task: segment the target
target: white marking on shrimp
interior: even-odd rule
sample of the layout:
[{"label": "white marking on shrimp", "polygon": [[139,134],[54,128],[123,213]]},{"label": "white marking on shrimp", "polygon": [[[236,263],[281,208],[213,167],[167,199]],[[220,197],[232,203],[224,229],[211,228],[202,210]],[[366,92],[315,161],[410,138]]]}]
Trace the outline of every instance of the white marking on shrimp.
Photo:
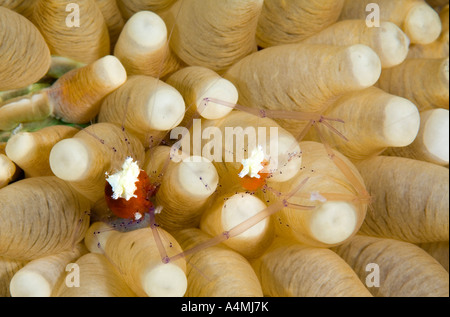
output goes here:
[{"label": "white marking on shrimp", "polygon": [[251,156],[247,159],[243,159],[242,162],[243,168],[239,175],[242,178],[246,176],[246,175],[250,175],[251,178],[260,178],[260,175],[258,174],[264,167],[262,164],[263,160],[264,162],[265,157],[262,146],[258,144],[258,147],[252,151]]},{"label": "white marking on shrimp", "polygon": [[311,192],[310,201],[319,201],[323,203],[324,203],[328,200],[318,192],[316,190],[315,192]]},{"label": "white marking on shrimp", "polygon": [[156,214],[160,214],[163,208],[163,206],[159,206],[155,208],[154,213]]},{"label": "white marking on shrimp", "polygon": [[138,197],[134,194],[137,188],[135,184],[138,180],[138,177],[140,173],[140,169],[136,162],[135,163],[131,157],[127,157],[127,158],[122,166],[122,170],[121,170],[114,174],[110,175],[106,174],[108,176],[106,180],[111,185],[113,192],[112,198],[117,200],[119,198],[123,198],[127,200],[127,201],[133,197]]}]

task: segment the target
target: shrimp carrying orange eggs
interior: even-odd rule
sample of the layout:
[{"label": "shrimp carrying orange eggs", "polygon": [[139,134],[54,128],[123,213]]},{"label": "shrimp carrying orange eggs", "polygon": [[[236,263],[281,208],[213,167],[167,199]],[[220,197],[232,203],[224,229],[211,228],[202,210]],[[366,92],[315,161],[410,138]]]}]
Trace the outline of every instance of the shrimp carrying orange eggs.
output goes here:
[{"label": "shrimp carrying orange eggs", "polygon": [[[106,172],[105,197],[106,204],[110,211],[116,216],[123,219],[129,219],[133,221],[137,221],[144,217],[145,213],[151,212],[158,213],[162,211],[162,206],[155,206],[155,197],[161,184],[153,183],[145,170],[141,169],[138,164],[132,157],[127,157],[120,170],[112,174]],[[240,184],[243,189],[247,191],[255,191],[261,188],[266,183],[266,179],[272,174],[267,169],[269,163],[264,154],[262,147],[258,146],[247,159],[243,159],[239,171]],[[201,175],[199,179],[203,180]]]},{"label": "shrimp carrying orange eggs", "polygon": [[154,207],[151,199],[156,193],[158,187],[151,183],[146,171],[140,169],[136,162],[130,157],[127,158],[123,165],[121,170],[111,175],[107,174],[105,190],[105,197],[107,205],[112,212],[120,218],[138,220],[142,218],[144,214]]}]

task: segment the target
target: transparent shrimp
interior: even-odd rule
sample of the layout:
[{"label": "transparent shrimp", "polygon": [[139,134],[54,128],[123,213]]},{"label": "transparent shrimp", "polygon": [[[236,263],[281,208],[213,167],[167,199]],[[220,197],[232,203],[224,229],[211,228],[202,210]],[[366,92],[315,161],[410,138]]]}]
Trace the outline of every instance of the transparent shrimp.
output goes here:
[{"label": "transparent shrimp", "polygon": [[[146,177],[141,176],[137,186],[145,189],[139,196],[144,202],[144,209],[137,218],[135,209],[126,206],[121,208],[130,209],[125,213],[129,216],[120,216],[120,212],[114,214],[119,215],[114,221],[108,220],[111,226],[108,230],[129,231],[149,226],[157,246],[162,263],[166,264],[195,253],[207,248],[231,239],[248,230],[265,219],[269,218],[284,208],[291,208],[300,212],[316,209],[316,204],[309,205],[290,202],[291,197],[300,193],[302,189],[308,182],[310,177],[305,178],[287,193],[279,192],[266,181],[272,177],[272,173],[267,171],[259,171],[260,178],[251,178],[246,175],[247,181],[240,184],[241,188],[233,188],[238,192],[244,192],[254,194],[259,191],[263,197],[268,191],[276,199],[267,199],[267,207],[241,223],[217,235],[210,240],[199,244],[189,249],[173,255],[169,256],[162,240],[167,240],[166,234],[157,223],[157,216],[161,206],[157,206],[155,198],[158,194],[159,187],[164,180],[165,172],[172,160],[173,153],[178,150],[176,146],[172,146],[171,154],[167,158],[161,169]],[[324,141],[324,146],[329,158],[348,179],[350,186],[354,187],[356,195],[344,195],[340,193],[320,193],[320,197],[324,197],[328,200],[341,200],[364,204],[369,197],[360,180],[341,158],[335,155],[333,149]],[[308,128],[331,119],[315,115],[290,112],[280,112],[275,115],[291,117],[296,116],[309,121]],[[225,104],[225,106],[232,106],[240,111],[248,110],[242,106]],[[106,190],[105,195],[107,200],[111,201],[111,191]],[[296,137],[295,141],[300,141],[307,131],[303,131],[301,135]],[[222,185],[218,185],[216,196],[223,190]],[[267,117],[267,112],[259,112],[261,118]],[[146,178],[153,179],[150,183],[146,180],[141,182],[141,178]],[[96,231],[94,235],[99,236],[104,231]],[[140,170],[139,175],[145,175],[146,171]],[[109,210],[114,212],[115,208],[110,206]],[[105,179],[106,188],[110,188]],[[102,248],[100,241],[97,247]],[[205,104],[211,100],[205,99]],[[296,154],[301,158],[301,153]],[[219,99],[214,102],[220,103]],[[200,182],[204,180],[199,177]],[[287,155],[292,158],[292,155]]]},{"label": "transparent shrimp", "polygon": [[[239,167],[229,176],[243,181],[232,189],[237,192],[243,192],[263,198],[267,205],[264,209],[238,224],[216,235],[211,239],[186,250],[175,254],[168,252],[167,245],[171,246],[176,241],[169,241],[166,233],[158,223],[158,214],[165,211],[157,204],[158,191],[162,184],[168,168],[174,157],[180,151],[179,144],[168,138],[169,130],[158,137],[149,136],[147,152],[161,145],[171,145],[171,151],[159,169],[148,173],[140,167],[134,181],[136,189],[132,194],[133,198],[114,197],[114,191],[107,177],[125,170],[124,165],[127,161],[117,155],[117,161],[112,164],[113,168],[103,171],[105,187],[105,198],[96,203],[90,221],[100,220],[106,222],[110,225],[109,229],[97,230],[93,232],[99,249],[104,251],[100,236],[108,230],[127,232],[146,227],[150,228],[160,256],[161,263],[168,264],[210,247],[232,239],[253,227],[265,219],[275,217],[279,211],[287,208],[301,212],[310,211],[316,209],[320,200],[329,201],[345,201],[365,206],[370,198],[361,180],[342,158],[341,158],[323,138],[322,143],[330,161],[347,179],[345,186],[351,188],[350,194],[322,192],[318,191],[313,194],[302,192],[306,185],[310,183],[315,174],[322,172],[312,170],[306,173],[307,167],[301,167],[307,176],[293,186],[285,193],[271,181],[277,171],[266,168],[270,162],[270,156],[264,161],[260,162],[263,168],[256,172],[253,177],[248,174],[241,177],[239,175],[245,167],[242,161],[232,162]],[[346,140],[344,136],[328,122],[346,123],[337,118],[328,118],[319,113],[309,113],[293,111],[276,111],[251,108],[208,97],[203,100],[203,106],[213,103],[231,108],[236,112],[248,113],[262,120],[266,118],[277,119],[295,119],[306,123],[305,127],[301,133],[294,137],[295,143],[293,147],[302,141],[313,126],[321,136],[319,124]],[[202,209],[206,209],[218,195],[227,191],[227,180],[221,179],[209,201]],[[186,133],[190,131],[196,119],[201,118],[201,107],[188,118],[184,118]],[[119,141],[128,145],[127,128],[125,122],[129,108],[127,103],[124,112],[121,127],[124,137]],[[110,151],[115,152],[115,145],[107,143],[93,132],[87,132],[103,146],[107,147]],[[295,152],[291,147],[287,152],[288,162],[302,157],[302,152]],[[310,203],[306,204],[291,200],[295,196],[306,196]],[[251,155],[252,148],[246,143],[243,149],[249,159]],[[132,157],[131,150],[126,159],[135,163],[138,158]],[[197,179],[207,187],[211,186],[199,175]],[[187,105],[186,112],[194,105]],[[169,36],[169,42],[173,31],[174,25]],[[187,134],[183,134],[179,142]],[[191,171],[195,174],[195,168]]]}]

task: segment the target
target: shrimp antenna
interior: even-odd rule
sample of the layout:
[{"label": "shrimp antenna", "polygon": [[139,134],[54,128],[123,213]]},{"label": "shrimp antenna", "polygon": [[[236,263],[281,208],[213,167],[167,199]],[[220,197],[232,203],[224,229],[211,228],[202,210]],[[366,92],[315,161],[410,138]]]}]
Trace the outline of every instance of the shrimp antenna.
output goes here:
[{"label": "shrimp antenna", "polygon": [[328,143],[325,142],[322,134],[316,125],[316,131],[318,136],[325,148],[330,158],[338,168],[345,176],[354,187],[358,193],[363,195],[363,197],[370,197],[370,195],[365,188],[365,186],[361,182],[341,158],[338,157]]},{"label": "shrimp antenna", "polygon": [[161,237],[159,234],[158,230],[158,226],[156,222],[154,211],[154,209],[149,210],[150,218],[150,226],[156,245],[161,257],[163,263],[169,263],[170,260],[164,247],[162,241]]},{"label": "shrimp antenna", "polygon": [[211,247],[231,238],[240,234],[244,232],[258,223],[264,219],[270,216],[278,211],[283,208],[289,206],[288,200],[300,190],[306,183],[310,177],[306,178],[288,194],[286,196],[284,200],[280,200],[269,206],[260,212],[249,218],[245,221],[237,225],[229,230],[222,233],[208,240],[182,252],[173,256],[169,258],[170,262],[186,256],[197,252],[206,248]]},{"label": "shrimp antenna", "polygon": [[330,124],[326,121],[332,121],[341,123],[345,123],[342,119],[326,117],[317,113],[311,113],[295,111],[279,110],[259,109],[223,101],[213,98],[205,98],[204,101],[203,106],[206,106],[208,102],[212,102],[216,103],[238,110],[247,112],[259,117],[264,118],[268,117],[272,119],[290,119],[299,120],[303,121],[308,120],[309,122],[302,132],[298,137],[298,141],[302,140],[312,125],[314,125],[318,122],[324,125],[328,128],[334,133],[344,140],[348,142],[349,140],[340,132]]}]

